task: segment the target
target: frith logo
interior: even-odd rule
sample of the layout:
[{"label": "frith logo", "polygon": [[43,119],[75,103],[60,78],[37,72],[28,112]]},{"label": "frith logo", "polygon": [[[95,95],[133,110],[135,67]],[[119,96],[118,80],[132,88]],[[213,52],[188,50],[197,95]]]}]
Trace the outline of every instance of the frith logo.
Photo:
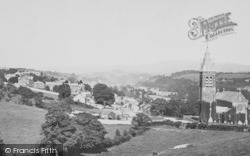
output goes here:
[{"label": "frith logo", "polygon": [[201,17],[196,18],[192,18],[189,22],[189,26],[191,29],[188,33],[188,37],[193,40],[195,40],[202,37],[205,37],[206,41],[211,40],[223,35],[229,34],[235,32],[234,27],[238,25],[230,20],[229,15],[231,15],[230,11],[229,13],[222,14],[212,17],[208,19],[205,19]]}]

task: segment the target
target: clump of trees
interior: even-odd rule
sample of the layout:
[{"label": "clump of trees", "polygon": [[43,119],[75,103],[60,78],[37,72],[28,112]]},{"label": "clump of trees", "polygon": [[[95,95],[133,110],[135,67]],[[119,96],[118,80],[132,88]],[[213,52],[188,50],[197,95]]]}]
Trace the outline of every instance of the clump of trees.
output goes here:
[{"label": "clump of trees", "polygon": [[70,117],[69,115],[72,111],[70,105],[64,102],[59,102],[61,103],[56,103],[50,106],[46,115],[46,122],[42,126],[42,131],[45,137],[41,142],[41,144],[48,144],[52,146],[58,144],[63,144],[64,149],[66,154],[74,155],[74,154],[83,152],[88,153],[102,151],[106,148],[105,143],[106,142],[105,137],[106,132],[103,126],[97,119],[97,118],[87,113],[83,113]]},{"label": "clump of trees", "polygon": [[96,102],[96,103],[105,105],[109,105],[113,104],[115,100],[114,98],[114,94],[113,89],[109,87],[105,84],[104,84],[99,83],[95,85],[93,89],[93,95]]},{"label": "clump of trees", "polygon": [[0,83],[0,99],[6,99],[4,100],[9,101],[12,97],[13,95],[17,93],[17,89],[13,84],[9,83],[5,85],[2,83],[2,80]]},{"label": "clump of trees", "polygon": [[33,78],[33,80],[34,82],[39,81],[44,83],[47,82],[53,82],[58,80],[58,79],[54,77],[50,77],[45,75],[40,74],[42,75],[38,76],[34,74],[32,74]]},{"label": "clump of trees", "polygon": [[71,93],[71,90],[69,84],[65,83],[61,84],[63,85],[60,85],[58,89],[59,89],[59,96],[58,94],[59,99],[64,99],[68,97],[70,97]]},{"label": "clump of trees", "polygon": [[9,78],[8,82],[13,84],[18,83],[18,77],[17,76]]},{"label": "clump of trees", "polygon": [[70,87],[68,83],[64,83],[60,85],[56,85],[53,87],[53,91],[59,93],[58,97],[60,98],[58,99],[64,99],[68,97],[70,97],[71,93],[71,91]]},{"label": "clump of trees", "polygon": [[150,117],[143,113],[137,113],[135,117],[134,116],[132,120],[132,124],[134,127],[147,126],[152,122],[152,121]]}]

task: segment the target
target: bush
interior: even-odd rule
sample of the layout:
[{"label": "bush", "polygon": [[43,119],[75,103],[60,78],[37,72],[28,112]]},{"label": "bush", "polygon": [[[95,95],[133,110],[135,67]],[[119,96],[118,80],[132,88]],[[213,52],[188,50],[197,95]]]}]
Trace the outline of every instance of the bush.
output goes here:
[{"label": "bush", "polygon": [[18,94],[27,99],[30,99],[35,97],[36,95],[36,93],[35,93],[30,89],[29,88],[20,86],[17,91]]},{"label": "bush", "polygon": [[43,98],[47,100],[56,100],[52,97],[49,97],[45,96]]},{"label": "bush", "polygon": [[32,102],[28,99],[23,97],[21,99],[21,103],[28,106],[33,106]]},{"label": "bush", "polygon": [[187,129],[196,129],[197,127],[197,123],[187,123],[186,126]]},{"label": "bush", "polygon": [[203,130],[207,129],[208,125],[204,123],[200,123],[198,124],[197,125],[198,130],[199,129],[203,129]]},{"label": "bush", "polygon": [[143,113],[137,113],[135,117],[133,117],[132,121],[132,125],[136,127],[139,126],[147,126],[151,124],[152,122],[151,118],[145,114]]}]

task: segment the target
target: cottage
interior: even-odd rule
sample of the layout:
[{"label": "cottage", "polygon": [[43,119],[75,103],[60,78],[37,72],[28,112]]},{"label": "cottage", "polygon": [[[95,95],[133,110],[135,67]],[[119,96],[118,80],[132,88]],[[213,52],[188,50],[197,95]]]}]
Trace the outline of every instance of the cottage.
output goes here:
[{"label": "cottage", "polygon": [[43,89],[45,88],[45,84],[43,82],[37,81],[32,84],[32,85],[34,88]]},{"label": "cottage", "polygon": [[[216,113],[218,122],[222,123],[226,123],[228,122],[236,124],[240,122],[244,122],[244,123],[248,124],[248,114],[247,116],[248,101],[243,95],[241,92],[225,91],[221,92],[217,92],[216,95]],[[243,116],[243,120],[245,121],[240,121],[240,114],[244,114]]]},{"label": "cottage", "polygon": [[30,86],[31,85],[33,80],[32,81],[33,77],[27,76],[22,76],[20,77],[19,77],[17,85],[20,86]]}]

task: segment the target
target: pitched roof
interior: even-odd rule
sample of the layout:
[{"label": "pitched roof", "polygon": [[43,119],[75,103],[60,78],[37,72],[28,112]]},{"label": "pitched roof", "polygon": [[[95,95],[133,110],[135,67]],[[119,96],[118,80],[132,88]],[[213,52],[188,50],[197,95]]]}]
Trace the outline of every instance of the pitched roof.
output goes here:
[{"label": "pitched roof", "polygon": [[214,69],[214,64],[212,60],[209,52],[207,51],[209,50],[207,50],[203,59],[201,66],[200,71],[213,71],[214,70],[213,67]]},{"label": "pitched roof", "polygon": [[[234,102],[234,101],[238,95],[243,94],[241,92],[226,91],[222,91],[224,92],[217,92],[216,95],[216,100],[220,100],[230,102]],[[243,95],[241,96],[245,97]]]}]

